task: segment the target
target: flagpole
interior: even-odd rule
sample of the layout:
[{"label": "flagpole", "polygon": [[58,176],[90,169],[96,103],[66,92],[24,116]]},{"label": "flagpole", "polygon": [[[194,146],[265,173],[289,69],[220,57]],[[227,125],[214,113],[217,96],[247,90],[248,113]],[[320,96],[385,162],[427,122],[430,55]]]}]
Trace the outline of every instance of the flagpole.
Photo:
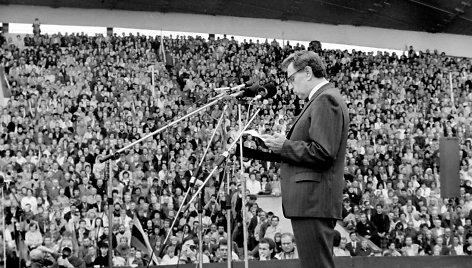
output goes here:
[{"label": "flagpole", "polygon": [[113,160],[108,162],[109,171],[108,186],[108,191],[107,195],[108,201],[108,250],[108,267],[112,268],[113,254],[113,238],[112,240],[113,234],[112,226],[113,222],[112,218],[113,216],[113,208],[112,187],[113,169],[112,162]]},{"label": "flagpole", "polygon": [[450,94],[452,107],[454,107],[455,108],[454,93],[453,87],[452,74],[453,73],[449,72],[449,78],[450,90]]},{"label": "flagpole", "polygon": [[156,94],[155,91],[155,75],[154,71],[155,73],[154,65],[151,65],[151,78],[152,94],[152,95],[154,99]]}]

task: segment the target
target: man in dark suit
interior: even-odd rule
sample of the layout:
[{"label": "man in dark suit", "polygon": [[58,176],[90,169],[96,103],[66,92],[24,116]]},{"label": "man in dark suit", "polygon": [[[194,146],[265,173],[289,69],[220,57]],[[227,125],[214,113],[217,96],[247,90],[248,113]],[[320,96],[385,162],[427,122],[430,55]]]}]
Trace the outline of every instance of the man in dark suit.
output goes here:
[{"label": "man in dark suit", "polygon": [[333,256],[333,240],[336,221],[342,218],[342,196],[346,146],[349,121],[347,106],[339,90],[326,80],[327,76],[325,65],[320,57],[312,51],[297,51],[285,59],[281,66],[286,70],[288,85],[299,98],[303,100],[308,99],[305,105],[286,136],[282,134],[268,135],[261,135],[262,140],[271,151],[277,154],[281,163],[281,176],[282,202],[284,215],[291,220],[301,264],[303,268],[320,267],[334,267]]},{"label": "man in dark suit", "polygon": [[346,244],[346,248],[350,253],[351,256],[356,256],[356,252],[358,247],[360,247],[360,244],[357,237],[357,233],[355,232],[351,232],[349,236],[351,240],[352,241]]}]

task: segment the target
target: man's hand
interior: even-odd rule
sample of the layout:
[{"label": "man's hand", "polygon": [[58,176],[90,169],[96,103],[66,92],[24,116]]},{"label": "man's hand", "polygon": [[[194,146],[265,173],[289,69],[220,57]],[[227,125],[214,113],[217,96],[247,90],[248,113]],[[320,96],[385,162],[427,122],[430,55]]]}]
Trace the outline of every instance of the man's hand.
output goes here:
[{"label": "man's hand", "polygon": [[267,147],[274,152],[278,153],[279,152],[281,151],[283,145],[286,140],[286,139],[285,135],[278,133],[277,133],[273,135],[269,135],[265,134],[260,136],[260,137],[264,142]]},{"label": "man's hand", "polygon": [[74,266],[70,263],[68,259],[67,258],[63,259],[62,256],[58,258],[57,263],[60,266],[64,266],[68,268],[74,268]]}]

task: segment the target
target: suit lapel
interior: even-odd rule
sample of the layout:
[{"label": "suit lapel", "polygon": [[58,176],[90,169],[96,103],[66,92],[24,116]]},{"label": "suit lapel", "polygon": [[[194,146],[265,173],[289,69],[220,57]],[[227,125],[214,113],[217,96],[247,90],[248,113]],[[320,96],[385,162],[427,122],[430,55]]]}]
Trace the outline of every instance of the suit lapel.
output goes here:
[{"label": "suit lapel", "polygon": [[306,103],[304,107],[300,113],[296,118],[293,123],[287,135],[287,138],[291,138],[290,137],[293,131],[294,127],[298,121],[307,109],[316,98],[323,92],[328,89],[333,87],[334,86],[330,83],[329,83],[319,88],[321,89],[317,90],[310,100]]}]

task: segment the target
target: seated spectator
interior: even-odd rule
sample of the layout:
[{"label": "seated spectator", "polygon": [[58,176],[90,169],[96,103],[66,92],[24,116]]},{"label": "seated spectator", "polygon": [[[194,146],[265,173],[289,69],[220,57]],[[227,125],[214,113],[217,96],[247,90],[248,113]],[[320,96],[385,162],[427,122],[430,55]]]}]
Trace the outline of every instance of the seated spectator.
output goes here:
[{"label": "seated spectator", "polygon": [[420,249],[419,245],[413,243],[413,241],[412,237],[407,236],[406,238],[405,236],[405,244],[401,249],[403,256],[416,256],[420,255]]},{"label": "seated spectator", "polygon": [[333,255],[338,257],[347,256],[351,256],[350,251],[346,249],[347,239],[343,237],[342,238],[340,234],[336,229],[335,232],[333,242]]},{"label": "seated spectator", "polygon": [[395,243],[391,242],[386,250],[384,250],[382,255],[385,256],[390,256],[395,257],[402,256],[402,254],[397,250],[396,245]]},{"label": "seated spectator", "polygon": [[362,240],[360,244],[360,247],[358,247],[355,253],[355,256],[365,256],[363,257],[370,256],[374,256],[374,253],[372,249],[368,244],[367,240]]},{"label": "seated spectator", "polygon": [[286,259],[298,259],[298,252],[296,248],[294,235],[290,233],[283,233],[281,236],[281,243],[282,251],[276,254],[274,258],[281,260]]},{"label": "seated spectator", "polygon": [[275,244],[273,240],[269,238],[263,238],[259,241],[258,250],[258,260],[262,261],[271,260],[274,258],[275,250]]},{"label": "seated spectator", "polygon": [[[215,262],[227,262],[228,256],[228,242],[226,239],[222,239],[219,243],[218,249],[216,253],[215,260]],[[237,254],[233,251],[232,250],[231,255],[232,261],[238,261],[239,259]]]},{"label": "seated spectator", "polygon": [[351,256],[356,256],[357,252],[357,250],[360,246],[360,243],[358,239],[357,234],[356,232],[351,232],[349,235],[350,240],[351,241],[346,244],[346,249],[350,252]]}]

